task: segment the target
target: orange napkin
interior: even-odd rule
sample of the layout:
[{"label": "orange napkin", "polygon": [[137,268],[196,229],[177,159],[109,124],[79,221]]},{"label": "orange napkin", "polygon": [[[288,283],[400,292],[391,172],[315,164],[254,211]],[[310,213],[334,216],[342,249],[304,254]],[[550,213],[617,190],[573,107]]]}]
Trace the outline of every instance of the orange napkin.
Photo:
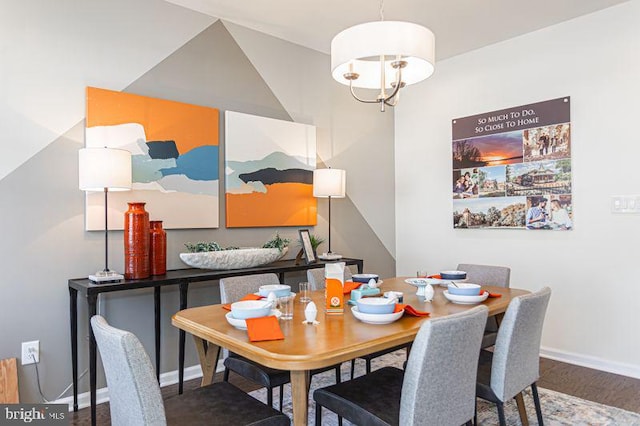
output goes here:
[{"label": "orange napkin", "polygon": [[441,279],[441,275],[440,274],[436,274],[434,275],[430,275],[426,278],[437,279]]},{"label": "orange napkin", "polygon": [[[252,294],[248,294],[241,299],[240,298],[241,301],[252,300],[260,300],[264,298],[263,296]],[[222,308],[230,311],[231,309],[231,304],[226,304],[222,305]]]},{"label": "orange napkin", "polygon": [[280,340],[285,339],[276,316],[266,316],[268,317],[250,318],[245,320],[249,339],[252,342],[272,340]]},{"label": "orange napkin", "polygon": [[[491,298],[499,298],[503,296],[501,295],[503,294],[497,293],[488,292],[488,297]],[[485,291],[486,293],[486,290]]]},{"label": "orange napkin", "polygon": [[356,289],[360,287],[363,283],[359,282],[345,281],[343,287],[343,294],[350,294],[351,291]]},{"label": "orange napkin", "polygon": [[395,307],[394,312],[395,313],[402,311],[404,308],[404,313],[408,315],[421,317],[419,316],[429,316],[430,314],[429,312],[417,310],[410,305],[397,303]]}]

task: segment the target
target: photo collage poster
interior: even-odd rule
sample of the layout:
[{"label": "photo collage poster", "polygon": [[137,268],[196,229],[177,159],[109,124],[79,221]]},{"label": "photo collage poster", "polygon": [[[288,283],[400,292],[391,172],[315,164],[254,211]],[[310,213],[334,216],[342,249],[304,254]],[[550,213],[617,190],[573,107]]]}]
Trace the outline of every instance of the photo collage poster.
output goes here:
[{"label": "photo collage poster", "polygon": [[453,209],[453,226],[457,229],[477,229],[482,228],[544,230],[573,230],[570,101],[569,97],[555,99],[452,120],[452,154],[453,166],[452,187]]}]

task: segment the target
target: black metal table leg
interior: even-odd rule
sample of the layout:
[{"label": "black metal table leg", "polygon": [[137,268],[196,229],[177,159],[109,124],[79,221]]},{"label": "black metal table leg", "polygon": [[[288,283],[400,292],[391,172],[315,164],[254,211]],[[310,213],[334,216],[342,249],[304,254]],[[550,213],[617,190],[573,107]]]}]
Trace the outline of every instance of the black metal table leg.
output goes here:
[{"label": "black metal table leg", "polygon": [[78,412],[78,353],[77,330],[77,290],[69,287],[70,305],[70,327],[71,341],[72,363],[73,393],[73,408],[74,412]]},{"label": "black metal table leg", "polygon": [[160,361],[161,353],[160,355],[161,339],[161,324],[160,320],[161,308],[161,288],[157,285],[154,289],[154,304],[155,326],[155,350],[156,372],[156,376],[159,383],[160,379]]},{"label": "black metal table leg", "polygon": [[97,347],[95,337],[91,325],[91,318],[96,315],[97,301],[97,295],[87,295],[88,309],[89,350],[90,364],[89,368],[90,380],[90,393],[91,415],[91,422],[92,426],[96,426],[96,388],[97,370],[96,372],[97,364]]},{"label": "black metal table leg", "polygon": [[[183,393],[184,372],[185,354],[185,340],[186,334],[184,330],[180,330],[179,335],[179,377],[178,390],[179,394]],[[180,302],[180,310],[186,309],[188,302],[188,290],[189,282],[182,282],[179,284]]]}]

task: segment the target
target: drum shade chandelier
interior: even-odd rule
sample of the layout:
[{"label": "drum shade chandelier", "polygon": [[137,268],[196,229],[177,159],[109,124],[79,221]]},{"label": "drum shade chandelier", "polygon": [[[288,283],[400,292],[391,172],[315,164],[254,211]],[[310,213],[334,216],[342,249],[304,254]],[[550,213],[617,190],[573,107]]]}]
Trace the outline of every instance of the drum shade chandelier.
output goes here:
[{"label": "drum shade chandelier", "polygon": [[[400,89],[408,85],[420,82],[433,74],[435,61],[435,36],[429,29],[417,24],[399,21],[384,21],[383,2],[380,3],[380,21],[360,24],[344,30],[335,36],[331,43],[331,59],[332,75],[335,80],[350,87],[350,92],[356,100],[366,103],[379,103],[381,112],[385,112],[385,106],[395,106],[398,102]],[[363,99],[356,94],[354,88],[378,89],[379,93],[375,99]]]}]

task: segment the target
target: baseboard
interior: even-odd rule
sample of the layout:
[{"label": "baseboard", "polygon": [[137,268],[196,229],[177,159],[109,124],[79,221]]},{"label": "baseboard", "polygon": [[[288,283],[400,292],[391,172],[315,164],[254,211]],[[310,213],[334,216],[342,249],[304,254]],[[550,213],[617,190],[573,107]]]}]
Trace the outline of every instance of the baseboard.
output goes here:
[{"label": "baseboard", "polygon": [[[178,382],[178,370],[173,371],[160,374],[160,386],[163,387],[179,383]],[[184,380],[186,381],[202,377],[202,371],[200,365],[198,365],[184,368]],[[96,394],[96,403],[99,404],[110,401],[107,387],[97,389]],[[90,392],[85,392],[78,395],[78,405],[79,409],[90,407]],[[51,402],[55,404],[69,404],[69,411],[73,411],[73,396],[70,396]],[[224,370],[223,360],[219,360],[216,368],[216,372],[220,372]]]},{"label": "baseboard", "polygon": [[615,362],[596,357],[578,354],[570,352],[554,349],[542,347],[540,353],[542,357],[548,358],[554,360],[612,373],[640,379],[640,366],[631,364]]}]

